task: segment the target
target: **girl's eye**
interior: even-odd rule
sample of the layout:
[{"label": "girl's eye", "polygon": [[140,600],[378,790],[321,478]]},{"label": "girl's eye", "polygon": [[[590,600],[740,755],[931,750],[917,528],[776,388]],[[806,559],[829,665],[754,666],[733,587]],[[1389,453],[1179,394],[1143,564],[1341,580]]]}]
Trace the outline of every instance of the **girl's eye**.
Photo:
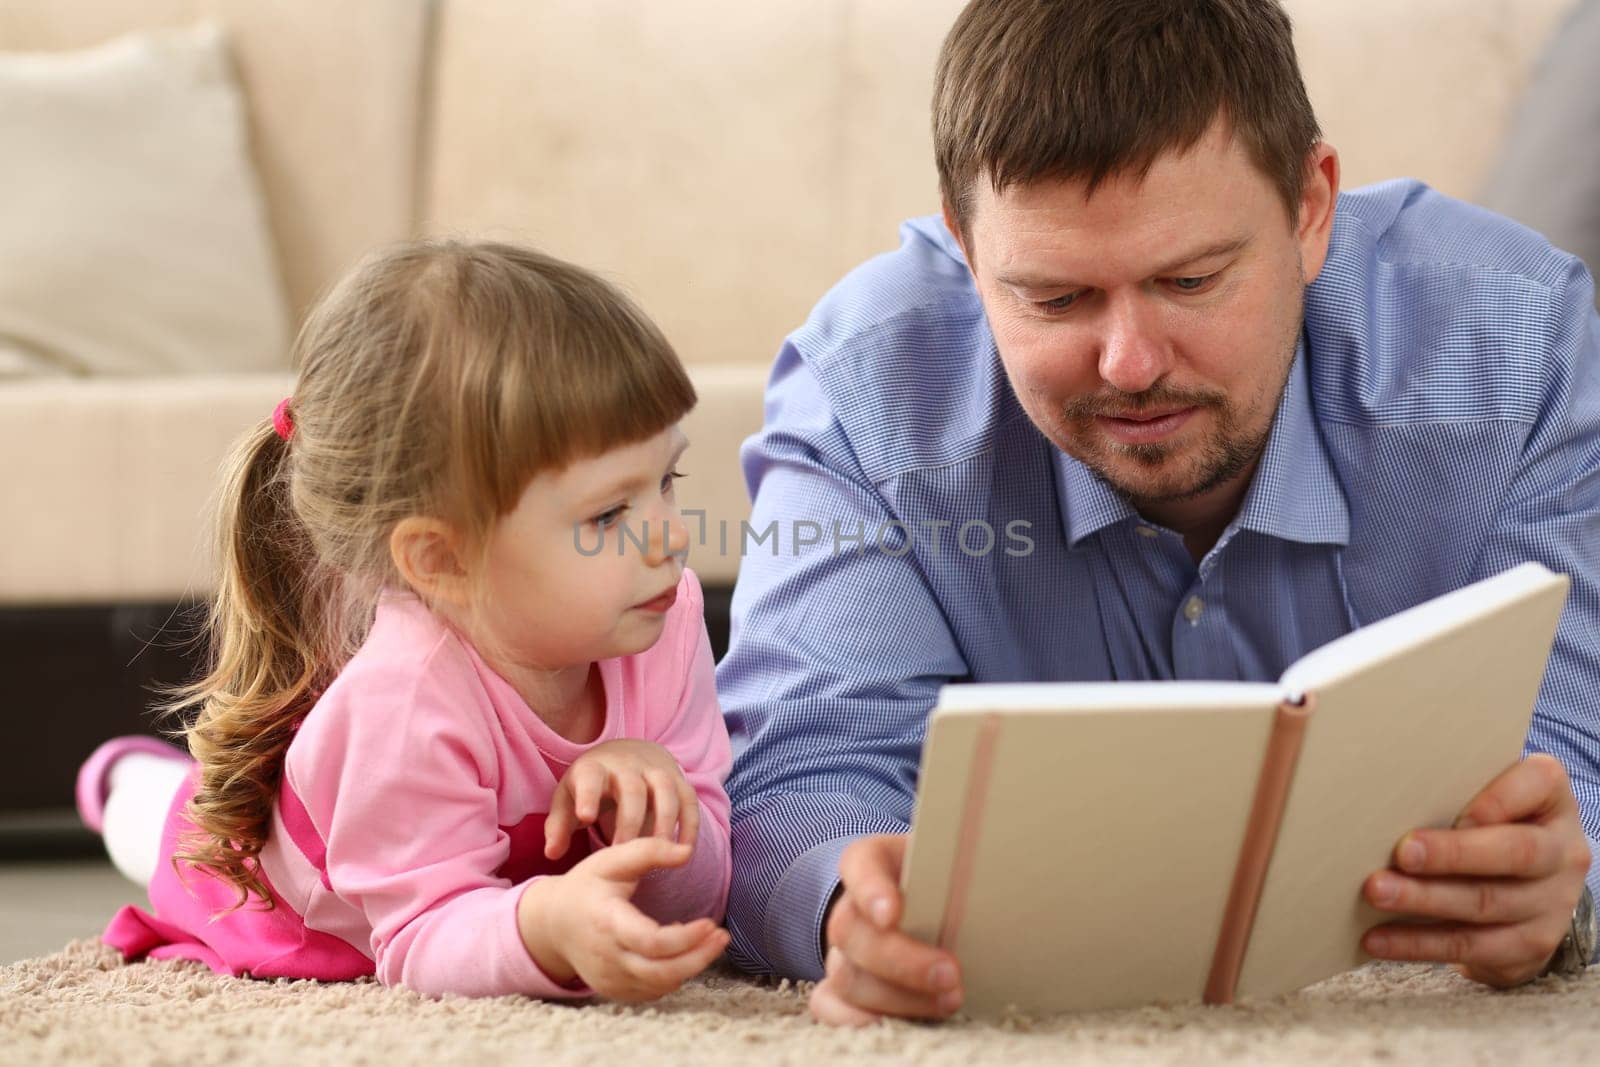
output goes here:
[{"label": "girl's eye", "polygon": [[670,492],[673,488],[675,481],[686,476],[677,470],[671,470],[663,478],[661,485],[661,490],[664,494]]},{"label": "girl's eye", "polygon": [[617,523],[627,509],[623,506],[618,506],[599,515],[590,520],[592,524],[601,530],[609,529]]},{"label": "girl's eye", "polygon": [[1171,279],[1173,286],[1183,292],[1197,292],[1204,288],[1214,275],[1183,277]]}]

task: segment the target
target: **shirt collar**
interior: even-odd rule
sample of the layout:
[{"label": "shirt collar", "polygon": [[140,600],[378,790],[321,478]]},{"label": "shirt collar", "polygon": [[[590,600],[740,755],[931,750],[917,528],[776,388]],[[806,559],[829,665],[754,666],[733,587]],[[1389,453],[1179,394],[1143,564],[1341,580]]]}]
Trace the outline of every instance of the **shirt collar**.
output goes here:
[{"label": "shirt collar", "polygon": [[1069,545],[1075,548],[1084,540],[1104,528],[1138,516],[1123,497],[1103,482],[1082,463],[1057,448],[1055,452],[1057,482],[1063,523]]},{"label": "shirt collar", "polygon": [[[1347,503],[1316,426],[1310,398],[1303,339],[1296,353],[1263,456],[1232,527],[1301,543],[1349,544],[1349,515]],[[1078,461],[1057,449],[1055,455],[1064,530],[1072,547],[1107,526],[1138,517],[1126,500]]]},{"label": "shirt collar", "polygon": [[1346,498],[1324,446],[1312,409],[1303,338],[1295,356],[1268,442],[1234,525],[1283,540],[1312,544],[1348,545],[1350,521]]}]

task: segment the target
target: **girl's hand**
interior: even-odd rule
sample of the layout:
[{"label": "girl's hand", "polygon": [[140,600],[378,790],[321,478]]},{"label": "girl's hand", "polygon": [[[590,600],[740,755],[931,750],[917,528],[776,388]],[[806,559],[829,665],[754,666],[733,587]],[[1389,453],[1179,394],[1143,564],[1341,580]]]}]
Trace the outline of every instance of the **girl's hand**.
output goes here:
[{"label": "girl's hand", "polygon": [[620,845],[641,836],[685,843],[692,848],[698,837],[700,814],[698,797],[671,753],[651,741],[620,739],[597,745],[575,761],[561,780],[553,796],[545,825],[545,857],[556,860],[567,852],[572,834],[580,827],[596,824],[609,844]]},{"label": "girl's hand", "polygon": [[666,995],[710,964],[725,949],[730,935],[706,917],[688,923],[658,924],[628,902],[642,877],[654,868],[682,866],[690,858],[692,847],[655,838],[641,838],[592,854],[563,875],[542,877],[527,884],[518,903],[518,923],[525,946],[536,963],[555,981],[567,985],[576,977],[600,994],[618,1001],[638,1002]]}]

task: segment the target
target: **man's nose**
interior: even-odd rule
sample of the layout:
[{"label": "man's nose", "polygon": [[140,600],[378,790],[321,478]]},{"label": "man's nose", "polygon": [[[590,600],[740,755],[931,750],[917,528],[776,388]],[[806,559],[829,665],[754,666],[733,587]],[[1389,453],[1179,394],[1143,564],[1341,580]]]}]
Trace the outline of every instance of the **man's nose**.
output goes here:
[{"label": "man's nose", "polygon": [[1143,393],[1167,373],[1171,365],[1170,349],[1159,324],[1157,312],[1143,293],[1120,295],[1107,303],[1098,370],[1103,381],[1123,393]]}]

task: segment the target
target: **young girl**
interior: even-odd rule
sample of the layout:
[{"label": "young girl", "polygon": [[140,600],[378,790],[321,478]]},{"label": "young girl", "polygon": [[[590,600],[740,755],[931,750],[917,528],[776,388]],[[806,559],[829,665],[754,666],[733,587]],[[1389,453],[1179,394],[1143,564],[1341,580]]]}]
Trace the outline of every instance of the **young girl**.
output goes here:
[{"label": "young girl", "polygon": [[122,866],[147,874],[153,913],[126,907],[103,935],[128,958],[196,958],[225,973],[340,980],[368,974],[427,994],[658,997],[707,966],[727,943],[720,919],[729,883],[728,737],[719,712],[699,585],[682,563],[689,538],[674,505],[675,465],[687,442],[675,425],[696,399],[683,368],[658,330],[620,294],[591,274],[520,247],[452,241],[411,245],[367,261],[325,299],[298,339],[295,393],[239,445],[223,490],[218,543],[224,571],[211,616],[213,667],[176,705],[194,714],[186,755],[148,739],[116,739],[101,747],[79,773],[79,807]]}]

